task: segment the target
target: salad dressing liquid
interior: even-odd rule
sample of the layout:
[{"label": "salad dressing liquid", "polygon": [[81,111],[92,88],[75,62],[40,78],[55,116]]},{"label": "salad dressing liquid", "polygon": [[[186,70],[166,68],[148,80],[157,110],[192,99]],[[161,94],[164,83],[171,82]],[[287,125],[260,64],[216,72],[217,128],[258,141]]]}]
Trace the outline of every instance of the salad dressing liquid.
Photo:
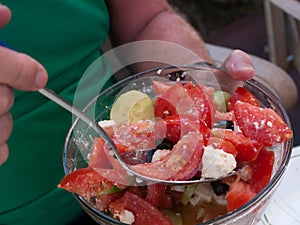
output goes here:
[{"label": "salad dressing liquid", "polygon": [[204,203],[202,202],[196,205],[193,205],[189,203],[187,205],[178,207],[174,210],[179,213],[181,214],[182,221],[182,225],[193,225],[202,223],[214,219],[227,213],[226,205],[222,204],[221,204],[214,199],[212,199],[212,201],[208,203]]}]

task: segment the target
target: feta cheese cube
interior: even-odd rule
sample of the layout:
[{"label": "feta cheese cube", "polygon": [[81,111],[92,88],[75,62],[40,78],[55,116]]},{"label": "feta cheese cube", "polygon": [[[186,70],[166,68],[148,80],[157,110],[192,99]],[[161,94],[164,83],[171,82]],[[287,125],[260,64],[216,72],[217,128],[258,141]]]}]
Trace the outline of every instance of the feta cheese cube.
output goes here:
[{"label": "feta cheese cube", "polygon": [[216,149],[211,146],[210,146],[205,147],[205,148],[202,160],[202,177],[207,178],[217,178],[223,176],[225,176],[236,168],[236,161],[233,155],[225,152],[221,149]]}]

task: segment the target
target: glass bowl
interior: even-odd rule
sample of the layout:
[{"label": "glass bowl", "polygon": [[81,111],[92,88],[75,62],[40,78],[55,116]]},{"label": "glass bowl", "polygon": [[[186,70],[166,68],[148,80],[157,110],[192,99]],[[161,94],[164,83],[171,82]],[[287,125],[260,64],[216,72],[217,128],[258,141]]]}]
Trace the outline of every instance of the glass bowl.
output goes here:
[{"label": "glass bowl", "polygon": [[[224,79],[223,71],[216,68],[208,68],[202,65],[192,65],[188,66],[169,66],[148,70],[129,77],[108,88],[97,96],[87,105],[84,111],[92,118],[96,121],[109,120],[111,106],[118,95],[132,89],[141,91],[154,98],[156,97],[152,84],[152,80],[159,80],[181,82],[191,81],[196,82],[200,82],[207,86],[232,92],[232,85],[241,85],[251,92],[259,101],[261,106],[273,109],[283,120],[290,128],[290,122],[287,113],[277,97],[273,94],[264,86],[253,79],[245,82],[239,83],[230,79]],[[265,210],[271,197],[278,187],[288,165],[291,153],[292,145],[292,139],[275,146],[271,149],[275,152],[275,160],[272,177],[268,185],[264,188],[250,201],[241,207],[231,212],[212,220],[202,223],[203,224],[234,224],[239,225],[254,224],[258,223]],[[79,120],[75,120],[67,135],[63,153],[63,162],[64,170],[66,175],[77,169],[87,167],[88,165],[89,152],[93,145],[93,139],[99,136],[85,124]],[[117,225],[124,224],[97,210],[92,203],[87,201],[79,195],[74,194],[75,198],[86,212],[98,223],[103,225],[112,224]],[[221,77],[223,80],[221,84],[217,81]]]}]

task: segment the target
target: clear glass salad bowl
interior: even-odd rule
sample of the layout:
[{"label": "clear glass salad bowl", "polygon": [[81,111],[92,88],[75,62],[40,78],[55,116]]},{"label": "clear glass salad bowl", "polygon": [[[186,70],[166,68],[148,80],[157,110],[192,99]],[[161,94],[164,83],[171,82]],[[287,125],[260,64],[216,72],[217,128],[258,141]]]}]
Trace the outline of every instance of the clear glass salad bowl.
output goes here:
[{"label": "clear glass salad bowl", "polygon": [[[84,111],[91,117],[97,121],[108,120],[110,115],[110,111],[116,97],[129,90],[138,90],[146,93],[153,98],[156,98],[152,83],[153,79],[170,81],[185,82],[190,80],[200,82],[206,86],[224,90],[228,92],[232,92],[232,80],[228,80],[220,85],[216,80],[214,75],[216,72],[220,74],[215,77],[225,76],[222,71],[216,68],[212,69],[197,65],[183,66],[178,67],[172,66],[148,70],[129,77],[108,88],[97,96],[87,105]],[[207,221],[201,224],[234,224],[239,225],[256,224],[260,219],[267,206],[270,199],[279,185],[289,161],[292,147],[292,139],[277,145],[272,149],[275,153],[275,161],[272,176],[270,182],[250,201],[241,207],[235,210],[210,221]],[[89,152],[93,145],[93,139],[99,136],[85,124],[77,119],[73,124],[68,133],[66,139],[63,154],[63,165],[66,176],[77,169],[87,167],[88,164]],[[248,90],[259,100],[260,104],[264,107],[273,109],[283,120],[289,127],[291,127],[288,115],[283,106],[275,95],[264,86],[253,79],[242,83],[242,86]],[[109,215],[97,210],[91,202],[87,201],[79,195],[74,194],[75,198],[86,212],[98,223],[103,225],[112,224],[117,225],[124,224],[114,219]]]}]

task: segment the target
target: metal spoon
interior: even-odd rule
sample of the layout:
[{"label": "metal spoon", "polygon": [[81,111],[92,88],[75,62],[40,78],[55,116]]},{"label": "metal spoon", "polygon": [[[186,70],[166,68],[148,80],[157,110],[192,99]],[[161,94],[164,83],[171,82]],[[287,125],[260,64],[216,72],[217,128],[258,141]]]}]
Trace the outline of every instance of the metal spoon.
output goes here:
[{"label": "metal spoon", "polygon": [[[236,172],[233,172],[225,176],[217,178],[203,178],[196,180],[183,181],[169,180],[162,180],[149,177],[139,174],[132,170],[128,165],[123,159],[114,143],[100,125],[90,118],[83,112],[58,95],[52,90],[46,87],[39,90],[40,93],[46,97],[59,105],[80,119],[84,122],[103,138],[110,148],[110,150],[119,161],[122,166],[129,174],[134,175],[139,178],[145,181],[155,182],[173,185],[184,185],[198,183],[211,182],[225,178],[236,174]],[[216,66],[201,62],[199,62],[198,64],[199,68],[204,66],[213,69],[218,69],[224,71],[225,69]],[[142,156],[143,155],[148,154],[154,149],[147,150],[141,150],[140,153],[143,152]],[[11,47],[0,41],[0,46],[10,49],[12,49]],[[186,69],[188,69],[190,65],[186,65]],[[190,67],[195,67],[195,65],[191,65]]]},{"label": "metal spoon", "polygon": [[128,156],[134,160],[135,160],[135,163],[146,163],[149,158],[149,155],[153,155],[153,149],[149,149],[134,151],[130,153],[132,155],[121,155],[118,150],[114,143],[101,126],[89,117],[83,112],[58,95],[50,89],[45,87],[39,90],[40,93],[73,114],[84,122],[96,132],[104,139],[108,145],[112,154],[116,157],[124,169],[131,175],[133,175],[140,179],[144,181],[148,181],[157,183],[161,183],[171,185],[185,185],[199,183],[211,182],[219,180],[236,175],[237,173],[235,170],[225,176],[223,176],[216,178],[203,178],[192,180],[164,180],[148,177],[140,174],[136,172],[131,169],[129,164],[124,161],[124,158],[129,158]]}]

